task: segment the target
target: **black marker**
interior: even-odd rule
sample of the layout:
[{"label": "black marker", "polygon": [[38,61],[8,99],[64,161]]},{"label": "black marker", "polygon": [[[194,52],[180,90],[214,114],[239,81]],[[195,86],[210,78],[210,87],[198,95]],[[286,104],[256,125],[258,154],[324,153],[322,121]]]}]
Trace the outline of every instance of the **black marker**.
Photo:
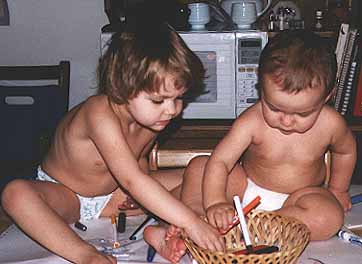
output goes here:
[{"label": "black marker", "polygon": [[126,229],[126,214],[124,212],[120,212],[118,216],[117,232],[118,231],[120,233],[124,233]]},{"label": "black marker", "polygon": [[157,223],[157,221],[153,216],[149,215],[143,223],[130,235],[129,240],[137,240],[142,239],[143,235],[143,232],[146,227],[153,224]]},{"label": "black marker", "polygon": [[76,228],[80,230],[85,231],[87,230],[87,226],[83,224],[78,221],[77,222],[76,221],[74,225],[75,227]]}]

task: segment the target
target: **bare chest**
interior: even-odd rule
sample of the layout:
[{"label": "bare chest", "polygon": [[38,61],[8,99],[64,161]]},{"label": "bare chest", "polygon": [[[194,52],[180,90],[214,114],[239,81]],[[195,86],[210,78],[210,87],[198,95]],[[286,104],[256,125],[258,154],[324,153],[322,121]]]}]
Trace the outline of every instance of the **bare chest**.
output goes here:
[{"label": "bare chest", "polygon": [[293,164],[294,166],[301,165],[309,165],[319,160],[323,156],[327,149],[329,144],[329,140],[328,137],[319,136],[315,133],[284,135],[276,131],[265,133],[262,138],[251,145],[247,151],[246,155],[253,156],[254,158],[262,160],[268,164]]}]

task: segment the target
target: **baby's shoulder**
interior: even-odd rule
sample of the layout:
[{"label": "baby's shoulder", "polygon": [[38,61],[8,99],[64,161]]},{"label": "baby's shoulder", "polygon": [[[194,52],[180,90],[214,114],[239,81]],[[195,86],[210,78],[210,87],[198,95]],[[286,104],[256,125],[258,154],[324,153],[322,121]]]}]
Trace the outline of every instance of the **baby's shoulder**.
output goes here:
[{"label": "baby's shoulder", "polygon": [[257,102],[257,103],[250,107],[240,114],[238,118],[236,119],[236,123],[240,123],[245,125],[256,126],[260,126],[263,124],[263,120],[261,106],[260,102]]},{"label": "baby's shoulder", "polygon": [[325,105],[322,110],[319,117],[319,122],[322,128],[332,128],[334,129],[343,128],[347,126],[346,122],[343,116],[332,107],[327,105]]}]

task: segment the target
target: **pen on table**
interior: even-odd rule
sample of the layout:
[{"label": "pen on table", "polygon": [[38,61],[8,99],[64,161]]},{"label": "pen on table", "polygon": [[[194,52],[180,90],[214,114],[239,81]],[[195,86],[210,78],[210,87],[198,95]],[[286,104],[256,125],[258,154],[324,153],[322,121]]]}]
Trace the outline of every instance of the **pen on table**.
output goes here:
[{"label": "pen on table", "polygon": [[124,233],[126,229],[126,214],[124,212],[120,212],[118,216],[117,227],[117,229],[118,233]]},{"label": "pen on table", "polygon": [[113,248],[119,248],[120,246],[120,242],[119,244],[118,238],[117,225],[116,216],[114,215],[111,216],[111,220],[113,235],[114,242],[113,244]]},{"label": "pen on table", "polygon": [[351,196],[351,201],[352,205],[362,202],[362,193],[360,194],[356,194],[358,195]]},{"label": "pen on table", "polygon": [[130,235],[129,239],[132,240],[137,240],[142,238],[144,229],[149,225],[156,223],[157,221],[153,216],[149,215],[141,225]]},{"label": "pen on table", "polygon": [[74,226],[78,229],[84,231],[88,230],[87,229],[87,226],[83,224],[78,221],[76,222],[75,222]]},{"label": "pen on table", "polygon": [[352,244],[362,246],[362,237],[356,235],[349,230],[347,229],[349,228],[342,227],[341,230],[338,231],[337,236],[342,239],[346,241],[351,243]]},{"label": "pen on table", "polygon": [[147,262],[152,262],[156,254],[156,250],[151,246],[149,246],[147,252]]}]

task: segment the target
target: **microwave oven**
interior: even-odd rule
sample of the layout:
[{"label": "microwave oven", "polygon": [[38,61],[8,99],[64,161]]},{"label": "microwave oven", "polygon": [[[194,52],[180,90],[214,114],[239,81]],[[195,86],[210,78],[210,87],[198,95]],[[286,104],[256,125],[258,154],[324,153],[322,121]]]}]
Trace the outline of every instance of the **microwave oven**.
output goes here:
[{"label": "microwave oven", "polygon": [[[268,40],[267,32],[251,30],[249,31],[229,31],[225,32],[211,31],[183,31],[178,32],[185,42],[190,48],[201,60],[206,70],[206,77],[204,81],[204,93],[196,98],[186,106],[182,114],[182,119],[234,119],[242,112],[255,103],[258,99],[258,93],[256,88],[259,57],[261,52]],[[111,37],[111,33],[101,33],[101,53],[103,54]]]}]

